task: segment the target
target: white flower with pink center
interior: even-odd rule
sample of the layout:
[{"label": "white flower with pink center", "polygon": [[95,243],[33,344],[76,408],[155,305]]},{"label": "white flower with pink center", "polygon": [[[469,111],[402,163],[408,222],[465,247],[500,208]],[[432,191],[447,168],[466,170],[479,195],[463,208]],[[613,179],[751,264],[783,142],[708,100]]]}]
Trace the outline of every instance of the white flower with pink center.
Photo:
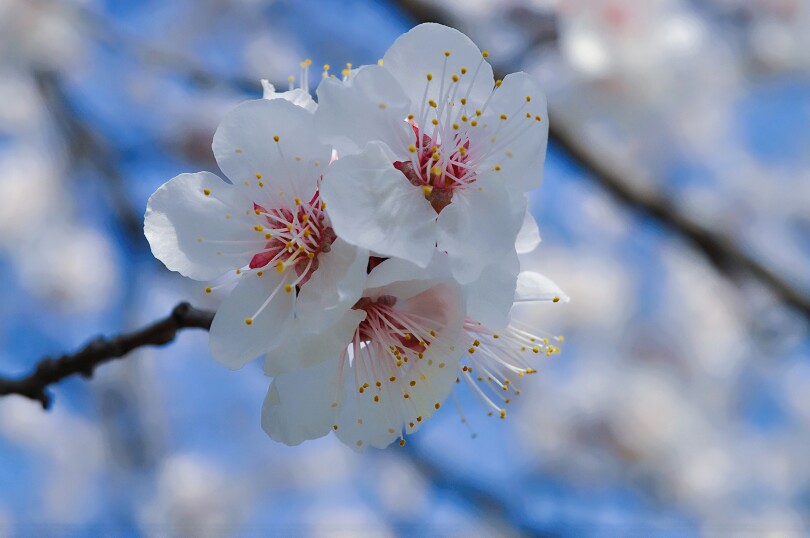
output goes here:
[{"label": "white flower with pink center", "polygon": [[[459,368],[460,351],[456,346],[461,339],[461,331],[465,316],[463,293],[460,286],[434,264],[423,270],[404,260],[389,259],[374,268],[369,275],[363,295],[333,328],[320,332],[318,349],[330,348],[331,354],[317,362],[283,373],[273,372],[273,366],[286,360],[282,346],[271,353],[266,364],[275,376],[264,403],[262,424],[271,438],[292,445],[333,432],[346,444],[358,450],[371,446],[381,448],[416,431],[440,407],[453,387]],[[313,346],[313,342],[301,342],[300,346]]]},{"label": "white flower with pink center", "polygon": [[[231,180],[231,184],[208,172],[179,175],[159,188],[150,198],[145,217],[145,233],[154,255],[170,269],[196,280],[208,281],[229,274],[222,286],[238,283],[218,309],[210,331],[210,349],[215,358],[234,369],[278,345],[288,327],[297,319],[306,319],[308,331],[315,332],[334,323],[358,300],[366,275],[367,253],[336,237],[318,190],[321,178],[330,161],[331,148],[317,142],[312,113],[283,99],[247,101],[227,115],[215,134],[213,148],[219,166]],[[209,294],[216,285],[205,288]]]},{"label": "white flower with pink center", "polygon": [[383,255],[400,257],[425,267],[436,248],[449,254],[454,277],[463,284],[476,279],[486,265],[509,255],[525,209],[524,191],[540,185],[547,138],[546,97],[526,73],[515,73],[496,83],[486,57],[463,33],[437,24],[422,24],[400,37],[386,53],[380,66],[366,66],[350,73],[346,80],[325,79],[318,88],[319,105],[315,113],[320,135],[336,149],[340,159],[330,170],[322,193],[337,234],[351,243]]}]

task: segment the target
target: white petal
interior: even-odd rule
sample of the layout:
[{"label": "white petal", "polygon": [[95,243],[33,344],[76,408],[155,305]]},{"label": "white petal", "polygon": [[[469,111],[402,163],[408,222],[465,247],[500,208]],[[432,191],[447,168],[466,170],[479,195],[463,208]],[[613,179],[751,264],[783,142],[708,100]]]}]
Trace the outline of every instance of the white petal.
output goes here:
[{"label": "white petal", "polygon": [[544,301],[551,301],[556,298],[563,302],[568,302],[569,298],[556,284],[547,277],[539,273],[531,271],[522,271],[518,276],[517,287],[515,293],[515,302],[521,302]]},{"label": "white petal", "polygon": [[307,321],[299,318],[293,321],[283,335],[283,341],[266,355],[264,365],[265,374],[274,376],[300,368],[308,368],[326,360],[339,358],[351,341],[358,326],[366,315],[364,311],[350,309],[333,325],[315,332],[309,330]]},{"label": "white petal", "polygon": [[438,248],[447,252],[449,256],[454,275],[461,284],[466,284],[478,278],[485,266],[505,259],[515,247],[515,239],[525,214],[525,206],[517,207],[502,184],[496,181],[483,181],[479,179],[467,191],[454,193],[453,202],[441,211],[438,221]]},{"label": "white petal", "polygon": [[541,240],[539,229],[536,221],[528,207],[524,216],[523,223],[518,233],[515,246],[518,254],[525,254],[533,251],[540,244]]},{"label": "white petal", "polygon": [[435,249],[436,225],[436,215],[420,189],[410,184],[404,175],[392,166],[382,147],[376,144],[369,144],[361,154],[341,158],[330,166],[321,186],[321,197],[326,203],[326,209],[337,235],[352,244],[386,256],[400,257],[423,267],[427,265]]},{"label": "white petal", "polygon": [[407,148],[416,139],[412,128],[404,121],[412,104],[391,74],[380,66],[365,66],[354,72],[346,82],[335,79],[324,79],[318,87],[319,108],[316,115],[316,123],[323,140],[333,145],[341,157],[361,152],[368,142],[377,141],[385,143],[398,160],[407,160],[409,156]]},{"label": "white petal", "polygon": [[382,295],[392,295],[402,299],[406,299],[421,293],[434,286],[440,281],[451,278],[449,263],[446,254],[436,251],[427,267],[422,268],[408,261],[398,258],[389,258],[373,269],[366,279],[363,296],[375,299]]},{"label": "white petal", "polygon": [[307,327],[309,332],[315,332],[319,329],[333,324],[350,308],[356,303],[362,293],[366,277],[366,270],[368,263],[368,252],[364,249],[360,249],[339,238],[332,244],[329,252],[321,253],[318,257],[319,266],[308,281],[302,286],[298,296],[296,311],[298,317]]},{"label": "white petal", "polygon": [[334,423],[337,408],[332,406],[338,393],[337,374],[338,360],[329,360],[310,368],[300,369],[278,376],[273,380],[262,408],[262,428],[272,439],[290,445],[298,445],[304,441],[321,437],[327,434]]},{"label": "white petal", "polygon": [[144,232],[154,255],[170,269],[196,280],[211,280],[229,271],[248,263],[253,254],[245,244],[233,241],[249,241],[255,238],[252,228],[253,224],[244,212],[253,208],[252,203],[242,192],[213,174],[206,172],[179,175],[163,185],[150,197],[145,214]]},{"label": "white petal", "polygon": [[[489,124],[486,131],[489,138],[483,140],[483,146],[487,148],[488,157],[480,162],[483,168],[491,168],[497,165],[501,167],[500,173],[516,188],[526,191],[539,187],[543,177],[543,163],[545,158],[548,138],[548,128],[547,105],[545,96],[534,78],[523,72],[507,75],[500,86],[495,91],[481,122]],[[505,114],[506,120],[499,119]],[[496,134],[494,142],[491,137]]]},{"label": "white petal", "polygon": [[278,99],[284,99],[310,112],[314,112],[317,108],[317,103],[313,100],[311,95],[306,91],[300,88],[282,92],[276,92],[274,86],[266,79],[261,80],[263,88],[263,99],[269,100]]},{"label": "white petal", "polygon": [[513,304],[520,266],[516,252],[512,252],[504,263],[497,263],[486,266],[477,280],[465,286],[467,297],[467,315],[476,321],[481,323],[489,329],[495,331],[503,329],[509,322],[509,313]]},{"label": "white petal", "polygon": [[[238,369],[251,360],[275,347],[282,338],[292,317],[294,309],[295,293],[287,293],[284,289],[285,280],[290,278],[289,271],[282,273],[271,270],[266,272],[260,277],[255,274],[245,275],[217,311],[210,330],[209,348],[212,354],[219,362],[232,369]],[[275,290],[275,295],[257,315],[257,313]],[[245,322],[249,318],[253,321],[250,325]]]},{"label": "white petal", "polygon": [[[428,99],[440,100],[440,93],[442,88],[447,92],[453,74],[460,76],[458,98],[467,96],[470,104],[483,103],[493,90],[494,82],[492,68],[482,57],[482,52],[466,35],[454,29],[434,23],[427,23],[417,26],[397,39],[384,56],[383,66],[391,72],[417,107],[422,101],[427,81],[426,77],[429,72],[433,78],[428,87]],[[461,74],[462,67],[466,69],[466,74]],[[450,57],[445,56],[445,52],[450,52]]]},{"label": "white petal", "polygon": [[214,135],[213,150],[219,166],[234,184],[247,191],[252,200],[267,208],[276,207],[280,193],[284,193],[288,205],[293,206],[292,198],[296,196],[308,202],[316,188],[317,182],[331,158],[331,148],[318,142],[312,114],[284,99],[245,101],[227,114]]}]

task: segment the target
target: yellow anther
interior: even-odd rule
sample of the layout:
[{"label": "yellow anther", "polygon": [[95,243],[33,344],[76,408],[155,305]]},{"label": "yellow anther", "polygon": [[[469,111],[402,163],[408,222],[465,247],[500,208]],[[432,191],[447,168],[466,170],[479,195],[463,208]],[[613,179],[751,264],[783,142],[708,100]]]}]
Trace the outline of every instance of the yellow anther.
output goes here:
[{"label": "yellow anther", "polygon": [[323,66],[323,70],[328,71],[330,69],[330,65],[328,64],[324,64]]},{"label": "yellow anther", "polygon": [[205,289],[205,293],[208,294],[212,293],[212,288],[210,287],[206,287]]},{"label": "yellow anther", "polygon": [[470,347],[469,349],[468,347],[468,352],[469,354],[473,354],[475,352],[475,348],[474,347]]},{"label": "yellow anther", "polygon": [[453,122],[452,127],[454,130],[458,130],[459,129],[459,125],[458,123],[454,123]]},{"label": "yellow anther", "polygon": [[507,115],[505,114],[501,114],[500,117],[501,120],[505,120],[507,119]]},{"label": "yellow anther", "polygon": [[465,98],[461,98],[460,102],[462,105],[466,105],[467,101],[467,99]]},{"label": "yellow anther", "polygon": [[262,179],[263,177],[264,176],[260,173],[256,173],[255,176],[258,179]]},{"label": "yellow anther", "polygon": [[348,62],[346,64],[346,68],[349,69],[353,68],[352,67],[352,63]]},{"label": "yellow anther", "polygon": [[451,52],[449,51],[445,51],[444,54],[445,57],[449,57],[451,54]]},{"label": "yellow anther", "polygon": [[305,223],[309,222],[309,215],[305,214],[304,213],[301,217],[301,221]]},{"label": "yellow anther", "polygon": [[470,122],[470,124],[472,127],[476,127],[478,124],[477,120],[474,120]]},{"label": "yellow anther", "polygon": [[438,402],[437,401],[434,405],[434,407],[437,411],[441,406],[442,405]]},{"label": "yellow anther", "polygon": [[495,165],[494,168],[495,171],[500,171],[501,169],[500,165]]},{"label": "yellow anther", "polygon": [[431,173],[432,174],[438,176],[442,174],[442,168],[438,167],[439,166],[435,166],[430,169]]},{"label": "yellow anther", "polygon": [[535,353],[539,353],[540,351],[540,347],[538,346],[534,346],[533,345],[532,350]]},{"label": "yellow anther", "polygon": [[467,68],[465,67],[461,67],[460,71],[462,75],[465,75],[467,72]]},{"label": "yellow anther", "polygon": [[555,296],[552,300],[554,303],[558,303],[561,300],[559,296]]},{"label": "yellow anther", "polygon": [[409,399],[410,397],[411,396],[407,393],[406,393],[402,395],[404,399]]},{"label": "yellow anther", "polygon": [[255,231],[260,232],[264,231],[264,227],[260,225],[255,225],[254,228]]},{"label": "yellow anther", "polygon": [[260,181],[259,180],[258,185],[261,189],[262,188],[264,187],[264,183]]},{"label": "yellow anther", "polygon": [[526,99],[526,102],[531,102],[531,96],[527,95],[525,99]]},{"label": "yellow anther", "polygon": [[291,75],[292,76],[288,76],[288,81],[293,82],[295,79],[295,77]]},{"label": "yellow anther", "polygon": [[477,347],[480,346],[480,340],[476,339],[475,339],[473,343],[473,346]]},{"label": "yellow anther", "polygon": [[438,152],[434,152],[432,155],[432,159],[435,161],[437,161],[441,158],[441,154]]},{"label": "yellow anther", "polygon": [[309,228],[305,228],[303,232],[303,236],[308,239],[311,235],[311,231]]},{"label": "yellow anther", "polygon": [[430,73],[427,73],[426,77],[428,81],[432,81],[433,77],[434,76]]},{"label": "yellow anther", "polygon": [[437,102],[432,99],[428,101],[429,106],[436,108],[437,106]]},{"label": "yellow anther", "polygon": [[263,271],[259,271],[256,273],[258,277],[262,277],[264,273]]},{"label": "yellow anther", "polygon": [[499,339],[500,337],[500,335],[496,333],[495,333],[492,335],[494,339]]},{"label": "yellow anther", "polygon": [[276,264],[276,271],[279,272],[283,272],[285,268],[285,264],[281,261],[278,261]]},{"label": "yellow anther", "polygon": [[294,198],[294,202],[296,206],[300,206],[301,205],[301,201],[300,198],[296,197]]},{"label": "yellow anther", "polygon": [[431,123],[435,126],[437,126],[439,123],[438,119],[436,119],[434,118]]},{"label": "yellow anther", "polygon": [[280,138],[278,135],[274,135],[273,138],[274,142],[279,142]]},{"label": "yellow anther", "polygon": [[485,50],[482,53],[483,58],[488,58],[490,54],[489,51]]},{"label": "yellow anther", "polygon": [[253,321],[253,319],[251,318],[245,318],[244,323],[249,326],[252,325]]},{"label": "yellow anther", "polygon": [[423,418],[422,416],[418,416],[417,418],[416,416],[416,421],[419,422],[420,422],[424,419]]},{"label": "yellow anther", "polygon": [[459,152],[461,155],[462,156],[466,156],[467,152],[466,148],[462,146],[463,147],[459,147]]},{"label": "yellow anther", "polygon": [[336,424],[335,423],[332,427],[333,430],[336,431],[338,430],[338,425]]},{"label": "yellow anther", "polygon": [[401,439],[399,442],[400,447],[401,446],[404,446],[406,443],[405,439]]},{"label": "yellow anther", "polygon": [[437,335],[436,331],[434,330],[430,330],[430,335],[434,337]]},{"label": "yellow anther", "polygon": [[413,153],[417,151],[417,147],[415,145],[411,144],[408,148],[409,152]]},{"label": "yellow anther", "polygon": [[502,83],[502,81],[503,80],[500,79],[496,80],[495,85],[496,88],[500,87]]},{"label": "yellow anther", "polygon": [[467,122],[469,119],[467,115],[463,115],[461,116],[462,122]]},{"label": "yellow anther", "polygon": [[287,293],[291,293],[293,289],[293,286],[290,284],[286,284],[285,287],[285,292]]},{"label": "yellow anther", "polygon": [[382,59],[378,59],[377,64],[377,65],[382,66],[383,66],[384,62],[384,60]]},{"label": "yellow anther", "polygon": [[235,272],[236,275],[240,275],[242,271],[240,270],[242,269],[236,269]]},{"label": "yellow anther", "polygon": [[376,395],[373,397],[373,401],[375,402],[379,402],[380,400],[380,399],[378,395]]},{"label": "yellow anther", "polygon": [[565,337],[562,335],[561,335],[557,337],[557,340],[561,343],[563,343],[565,341]]},{"label": "yellow anther", "polygon": [[378,104],[378,108],[381,109],[386,109],[387,107],[386,103],[382,102]]},{"label": "yellow anther", "polygon": [[416,117],[412,114],[410,114],[407,116],[407,120],[409,120],[409,121],[414,119]]},{"label": "yellow anther", "polygon": [[453,82],[458,82],[459,80],[459,79],[458,75],[454,74],[453,73],[452,78],[451,76]]},{"label": "yellow anther", "polygon": [[257,215],[260,215],[261,213],[262,212],[258,209],[254,209],[254,213]]},{"label": "yellow anther", "polygon": [[394,382],[396,381],[396,377],[395,376],[391,376],[389,379],[389,381],[393,383]]},{"label": "yellow anther", "polygon": [[506,411],[505,409],[501,409],[500,412],[500,417],[501,419],[505,419],[506,415]]},{"label": "yellow anther", "polygon": [[542,121],[540,116],[535,116],[535,120],[539,122]]},{"label": "yellow anther", "polygon": [[205,196],[209,196],[211,193],[210,189],[206,188],[207,189],[203,189],[203,192]]}]

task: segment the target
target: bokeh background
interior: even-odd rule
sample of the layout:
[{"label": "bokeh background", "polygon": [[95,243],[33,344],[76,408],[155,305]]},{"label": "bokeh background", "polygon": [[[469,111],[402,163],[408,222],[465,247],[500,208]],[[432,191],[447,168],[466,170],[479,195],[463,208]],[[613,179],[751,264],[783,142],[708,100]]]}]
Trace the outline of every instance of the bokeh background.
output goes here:
[{"label": "bokeh background", "polygon": [[166,349],[145,349],[98,370],[94,380],[71,379],[55,387],[52,411],[15,395],[0,400],[0,535],[352,535],[752,535],[803,536],[810,530],[810,334],[810,0],[445,0],[438,1],[306,0],[0,0],[0,375],[24,374],[42,357],[76,349],[97,333],[113,334],[163,317],[181,300],[213,309],[219,297],[205,297],[200,286],[169,272],[152,258],[141,230],[145,202],[155,188],[181,171],[217,170],[209,145],[219,120],[236,102],[261,96],[260,77],[284,84],[304,58],[333,65],[374,63],[399,34],[426,18],[454,25],[488,50],[498,71],[526,70],[540,79],[549,96],[552,132],[543,187],[530,198],[544,241],[525,264],[550,276],[573,298],[569,304],[545,305],[518,314],[538,329],[567,336],[561,355],[540,359],[506,420],[491,419],[467,393],[457,395],[469,424],[448,404],[405,447],[357,454],[330,436],[292,449],[270,441],[259,427],[260,408],[268,383],[256,364],[234,373],[216,365],[207,352],[206,333],[188,330]]}]

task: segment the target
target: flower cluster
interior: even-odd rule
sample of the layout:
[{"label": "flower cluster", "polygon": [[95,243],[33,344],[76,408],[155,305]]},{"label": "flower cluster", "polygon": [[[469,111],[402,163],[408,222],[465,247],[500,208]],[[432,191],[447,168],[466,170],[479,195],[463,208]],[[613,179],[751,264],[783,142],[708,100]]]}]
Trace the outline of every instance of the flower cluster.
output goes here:
[{"label": "flower cluster", "polygon": [[279,93],[265,81],[265,98],[242,103],[226,116],[214,136],[213,151],[229,183],[208,172],[179,175],[159,188],[148,201],[144,228],[154,255],[170,269],[201,282],[219,279],[204,289],[208,293],[219,286],[234,287],[216,313],[210,332],[210,351],[215,358],[234,370],[263,354],[265,374],[274,377],[263,406],[263,428],[274,439],[292,445],[333,432],[352,448],[383,447],[416,431],[442,405],[456,383],[466,383],[492,414],[503,417],[511,395],[518,392],[512,379],[534,372],[530,358],[537,353],[554,354],[559,338],[540,335],[508,321],[513,302],[568,300],[552,282],[535,272],[521,271],[519,255],[535,249],[540,240],[535,222],[527,210],[526,191],[540,185],[547,138],[546,100],[529,75],[517,73],[495,82],[487,57],[461,32],[435,24],[423,24],[400,37],[377,64],[344,70],[342,79],[331,76],[326,65],[315,102],[306,90],[309,61],[302,63],[302,87]]}]

